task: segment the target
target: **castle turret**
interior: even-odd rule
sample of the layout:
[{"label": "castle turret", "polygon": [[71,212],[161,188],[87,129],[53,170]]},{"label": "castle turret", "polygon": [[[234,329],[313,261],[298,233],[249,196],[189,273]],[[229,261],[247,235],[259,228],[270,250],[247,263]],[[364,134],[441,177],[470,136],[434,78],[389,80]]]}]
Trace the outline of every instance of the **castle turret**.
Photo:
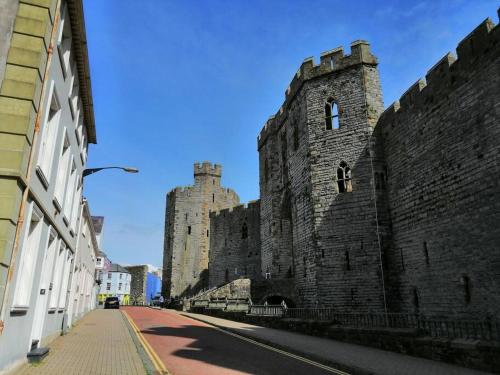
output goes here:
[{"label": "castle turret", "polygon": [[194,163],[194,172],[195,184],[200,184],[209,183],[213,185],[220,186],[220,182],[222,171],[222,166],[218,164],[213,164],[209,162],[205,161],[201,163]]}]

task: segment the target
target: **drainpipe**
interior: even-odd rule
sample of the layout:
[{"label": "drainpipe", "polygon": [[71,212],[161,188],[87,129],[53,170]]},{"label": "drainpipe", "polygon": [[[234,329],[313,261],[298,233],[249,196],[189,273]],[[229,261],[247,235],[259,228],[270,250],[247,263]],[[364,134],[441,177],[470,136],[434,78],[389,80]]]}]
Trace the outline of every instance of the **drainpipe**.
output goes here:
[{"label": "drainpipe", "polygon": [[34,151],[40,132],[40,124],[42,112],[42,107],[46,94],[48,80],[53,54],[55,39],[60,17],[60,0],[57,0],[55,17],[50,39],[50,43],[48,51],[47,61],[43,78],[41,93],[39,101],[38,110],[35,121],[34,133],[28,163],[26,179],[26,185],[24,189],[21,201],[17,223],[11,260],[8,271],[6,287],[0,309],[0,336],[3,332],[4,326],[4,319],[6,312],[6,306],[12,280],[16,263],[16,257],[19,250],[20,239],[25,220],[24,213],[29,193],[32,172],[35,152]]}]

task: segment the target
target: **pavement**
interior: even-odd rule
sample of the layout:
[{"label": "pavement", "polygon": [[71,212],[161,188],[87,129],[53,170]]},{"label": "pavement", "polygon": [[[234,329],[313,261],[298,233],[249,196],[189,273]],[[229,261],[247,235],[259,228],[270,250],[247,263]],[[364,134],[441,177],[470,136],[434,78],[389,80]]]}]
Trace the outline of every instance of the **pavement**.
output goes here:
[{"label": "pavement", "polygon": [[[469,369],[449,364],[378,349],[292,332],[257,326],[218,318],[200,314],[184,313],[182,315],[220,328],[251,339],[277,347],[286,351],[297,354],[345,371],[354,374],[393,375],[484,375],[489,373]],[[290,374],[309,374],[297,371]]]},{"label": "pavement", "polygon": [[36,364],[26,364],[14,374],[18,375],[66,375],[71,374],[94,375],[145,375],[146,371],[132,338],[124,318],[119,310],[110,310],[98,309],[90,312],[78,322],[66,335],[58,337],[49,345],[50,349],[49,355],[41,362]]},{"label": "pavement", "polygon": [[346,375],[350,374],[393,375],[484,375],[488,373],[468,369],[448,364],[377,349],[286,331],[268,328],[197,314],[138,307],[125,306],[118,310],[94,310],[81,319],[69,333],[56,339],[50,344],[50,354],[41,363],[24,365],[15,375],[60,375],[64,374],[127,375],[165,374],[174,375],[241,375],[245,374],[276,375],[302,374],[311,375],[327,374]]}]

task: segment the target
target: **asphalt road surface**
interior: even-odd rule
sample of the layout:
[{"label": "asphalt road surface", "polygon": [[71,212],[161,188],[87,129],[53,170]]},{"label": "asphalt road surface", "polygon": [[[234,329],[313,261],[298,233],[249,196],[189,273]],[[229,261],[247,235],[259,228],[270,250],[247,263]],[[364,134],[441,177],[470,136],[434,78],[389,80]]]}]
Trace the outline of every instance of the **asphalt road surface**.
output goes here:
[{"label": "asphalt road surface", "polygon": [[306,362],[286,353],[279,352],[222,331],[212,326],[206,324],[169,311],[137,307],[125,307],[123,308],[139,329],[143,336],[171,374],[176,375],[234,375],[238,374],[277,375],[303,374],[308,375],[331,374],[342,374],[342,372],[311,362]]}]

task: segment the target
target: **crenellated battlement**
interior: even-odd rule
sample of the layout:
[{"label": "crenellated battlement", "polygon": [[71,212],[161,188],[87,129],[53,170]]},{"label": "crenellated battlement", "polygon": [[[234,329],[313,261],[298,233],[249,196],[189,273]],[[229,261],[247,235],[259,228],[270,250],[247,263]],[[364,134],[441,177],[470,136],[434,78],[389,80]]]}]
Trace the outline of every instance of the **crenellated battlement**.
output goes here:
[{"label": "crenellated battlement", "polygon": [[[446,93],[451,91],[464,82],[471,72],[478,69],[478,64],[485,60],[489,54],[498,54],[500,47],[500,29],[499,24],[495,25],[491,19],[487,18],[458,44],[456,50],[456,58],[452,53],[448,53],[436,63],[426,74],[425,79],[421,78],[415,83],[401,96],[399,100],[390,105],[382,114],[379,121],[384,123],[393,122],[398,114],[411,109],[415,109],[446,96]],[[500,8],[498,12],[500,19]]]},{"label": "crenellated battlement", "polygon": [[194,176],[203,175],[208,175],[217,177],[221,177],[222,171],[222,166],[218,164],[213,164],[207,161],[205,161],[201,163],[198,162],[194,163]]},{"label": "crenellated battlement", "polygon": [[258,136],[258,146],[259,149],[269,134],[273,133],[280,125],[286,116],[286,110],[293,99],[299,90],[306,81],[334,72],[343,70],[355,65],[364,64],[377,65],[377,58],[371,54],[369,43],[363,40],[358,40],[351,43],[350,49],[351,53],[348,55],[344,55],[343,47],[338,47],[320,54],[320,65],[315,65],[313,57],[309,57],[304,60],[287,88],[285,92],[285,99],[277,113],[269,118]]},{"label": "crenellated battlement", "polygon": [[236,206],[215,211],[211,211],[209,215],[211,219],[215,219],[222,216],[224,217],[230,214],[234,214],[236,215],[241,214],[248,210],[260,210],[260,200],[252,200],[247,203],[243,204],[236,205]]}]

